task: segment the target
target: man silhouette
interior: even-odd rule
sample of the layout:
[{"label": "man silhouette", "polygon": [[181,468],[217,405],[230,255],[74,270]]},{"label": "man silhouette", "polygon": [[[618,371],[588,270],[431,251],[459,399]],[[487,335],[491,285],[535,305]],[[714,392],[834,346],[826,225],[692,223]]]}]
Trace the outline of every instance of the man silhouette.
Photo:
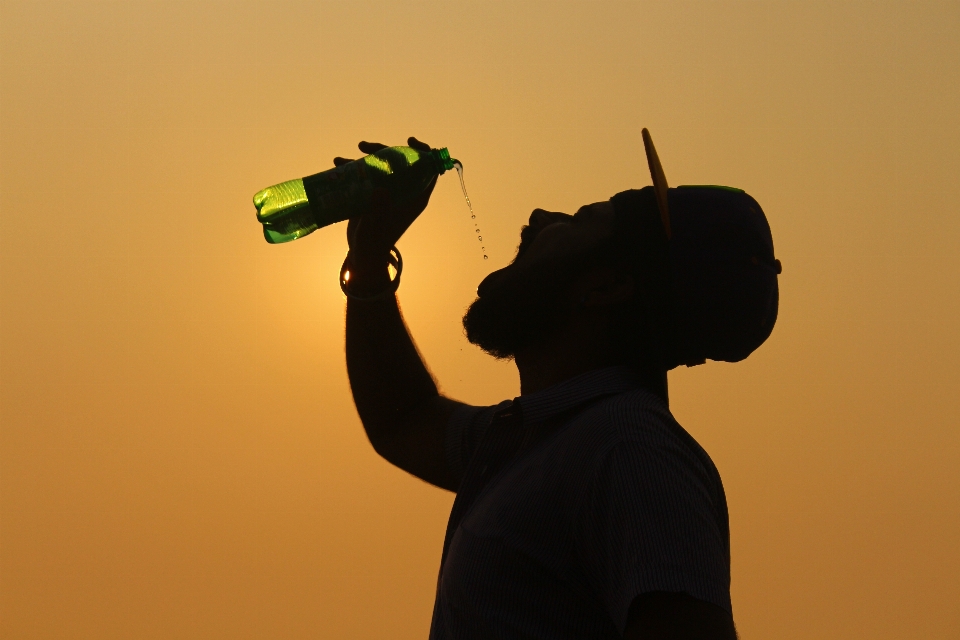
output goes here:
[{"label": "man silhouette", "polygon": [[[349,376],[358,413],[374,449],[393,464],[430,483],[457,493],[447,528],[430,638],[557,638],[735,639],[729,592],[730,566],[727,509],[720,477],[708,455],[676,422],[668,410],[666,371],[678,365],[744,358],[768,337],[776,318],[778,265],[765,217],[756,202],[740,190],[718,187],[669,188],[647,130],[644,141],[654,186],[620,193],[607,201],[581,207],[574,215],[537,209],[531,214],[513,263],[485,277],[462,322],[469,340],[495,357],[514,359],[520,375],[521,396],[492,407],[472,407],[441,395],[405,327],[395,295],[403,265],[394,244],[427,204],[432,187],[417,202],[396,206],[383,200],[348,225],[349,254],[340,275],[347,298],[346,351]],[[372,154],[384,145],[360,143],[360,151]],[[430,148],[411,137],[410,146]]]}]

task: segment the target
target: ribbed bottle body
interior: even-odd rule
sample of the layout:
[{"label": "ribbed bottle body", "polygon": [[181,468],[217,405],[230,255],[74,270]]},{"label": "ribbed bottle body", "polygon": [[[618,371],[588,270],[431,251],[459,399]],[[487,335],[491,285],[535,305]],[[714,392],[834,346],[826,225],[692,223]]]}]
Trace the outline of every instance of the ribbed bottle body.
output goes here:
[{"label": "ribbed bottle body", "polygon": [[396,205],[411,201],[424,192],[435,177],[454,167],[446,148],[422,152],[407,146],[385,148],[373,154],[314,175],[268,187],[254,195],[254,204],[267,241],[274,244],[291,241],[304,236],[319,228],[347,219],[369,210],[375,196]]}]

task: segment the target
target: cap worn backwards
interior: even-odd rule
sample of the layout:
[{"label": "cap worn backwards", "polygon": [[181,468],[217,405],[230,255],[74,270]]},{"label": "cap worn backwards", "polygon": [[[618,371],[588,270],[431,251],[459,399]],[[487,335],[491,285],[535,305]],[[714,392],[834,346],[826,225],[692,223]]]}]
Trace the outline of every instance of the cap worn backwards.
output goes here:
[{"label": "cap worn backwards", "polygon": [[779,261],[775,259],[771,231],[761,207],[752,197],[737,188],[709,186],[687,186],[668,188],[648,132],[644,129],[644,141],[655,186],[622,192],[612,198],[621,232],[632,237],[640,279],[639,288],[658,353],[653,355],[668,369],[683,364],[690,366],[703,363],[707,359],[732,362],[743,360],[768,338],[777,319]]}]

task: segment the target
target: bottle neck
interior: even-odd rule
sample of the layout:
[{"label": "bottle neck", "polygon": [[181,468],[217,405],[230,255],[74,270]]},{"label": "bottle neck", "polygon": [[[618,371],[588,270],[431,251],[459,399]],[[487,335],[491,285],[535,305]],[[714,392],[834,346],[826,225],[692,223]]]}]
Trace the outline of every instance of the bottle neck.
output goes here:
[{"label": "bottle neck", "polygon": [[430,151],[430,155],[434,162],[436,171],[440,176],[448,170],[453,169],[455,160],[451,159],[447,148],[441,148],[439,149],[433,149]]}]

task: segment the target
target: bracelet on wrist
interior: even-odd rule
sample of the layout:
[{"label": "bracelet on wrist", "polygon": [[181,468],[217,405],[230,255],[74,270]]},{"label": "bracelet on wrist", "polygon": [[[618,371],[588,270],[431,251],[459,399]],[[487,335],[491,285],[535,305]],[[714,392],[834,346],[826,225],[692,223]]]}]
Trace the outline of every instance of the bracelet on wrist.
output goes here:
[{"label": "bracelet on wrist", "polygon": [[[388,280],[386,285],[377,291],[369,292],[362,292],[354,291],[351,281],[356,282],[356,278],[351,278],[353,266],[348,252],[340,271],[340,287],[345,296],[354,300],[369,301],[381,300],[392,296],[398,289],[403,266],[402,256],[395,246],[390,249],[387,258],[387,263],[383,266],[388,272],[387,276]],[[391,265],[396,272],[393,278],[389,279],[389,269]]]}]

